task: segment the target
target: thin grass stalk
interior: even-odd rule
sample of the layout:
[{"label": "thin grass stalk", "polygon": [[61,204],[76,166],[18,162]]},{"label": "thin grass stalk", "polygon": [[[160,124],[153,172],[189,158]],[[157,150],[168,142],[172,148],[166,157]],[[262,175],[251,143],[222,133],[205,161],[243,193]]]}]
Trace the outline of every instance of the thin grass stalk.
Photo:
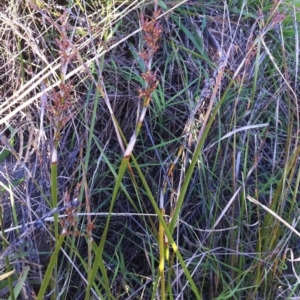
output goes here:
[{"label": "thin grass stalk", "polygon": [[[295,184],[295,188],[293,192],[293,195],[291,203],[293,203],[292,204],[289,211],[288,215],[291,216],[292,216],[293,210],[296,204],[296,202],[299,196],[299,190],[300,174],[300,170],[297,171],[297,161],[294,160],[295,166],[294,164],[295,171],[294,169],[295,174],[297,172],[297,175]],[[297,157],[297,152],[298,154],[298,158],[300,154],[300,146],[298,145],[297,151],[295,151],[294,157]]]},{"label": "thin grass stalk", "polygon": [[[286,60],[283,35],[281,33],[282,45],[282,56],[284,63],[285,76],[284,79],[289,88],[287,89],[288,107],[288,118],[290,121],[288,127],[287,137],[285,147],[285,165],[283,173],[283,177],[281,182],[278,187],[272,200],[270,208],[274,211],[282,215],[285,207],[286,201],[284,200],[286,196],[285,193],[286,190],[285,183],[287,180],[288,174],[290,174],[290,178],[293,178],[293,171],[289,170],[290,166],[290,152],[292,140],[292,133],[294,122],[293,117],[294,113],[293,106],[293,102],[297,103],[297,100],[293,101],[291,100],[295,94],[291,89],[289,82],[288,70]],[[260,243],[262,248],[256,250],[261,251],[272,251],[277,244],[280,238],[281,234],[281,230],[278,222],[274,225],[272,221],[273,219],[268,213],[264,220],[262,228],[261,235],[262,243]],[[281,75],[281,73],[277,66],[275,61],[266,45],[262,39],[262,41],[264,46],[271,60],[278,71]],[[267,289],[272,282],[275,275],[273,272],[267,275],[266,285],[265,285]],[[270,260],[276,265],[276,256]],[[260,281],[259,269],[257,270],[258,282]],[[296,114],[297,122],[298,127],[299,121],[298,113]],[[272,234],[270,239],[270,228],[272,228]],[[272,298],[272,292],[267,296]],[[290,209],[294,209],[292,204]],[[277,22],[277,20],[274,20],[275,24]],[[292,91],[293,96],[291,94]]]},{"label": "thin grass stalk", "polygon": [[[12,185],[9,183],[8,189],[10,201],[10,203],[12,210],[13,220],[15,225],[18,226],[19,223],[18,222],[16,207],[15,197],[14,196],[12,188]],[[17,233],[19,233],[19,229],[17,229]]]},{"label": "thin grass stalk", "polygon": [[259,70],[260,63],[261,47],[261,41],[262,40],[258,39],[256,51],[256,55],[254,71],[253,77],[252,94],[251,103],[252,107],[253,107],[255,100],[255,98],[257,94],[257,82]]},{"label": "thin grass stalk", "polygon": [[[234,134],[233,139],[233,151],[232,155],[233,165],[232,171],[233,181],[233,189],[235,192],[238,188],[237,187],[237,180],[238,176],[236,168],[236,166],[238,159],[238,155],[236,152],[237,147],[236,143],[236,134]],[[230,249],[234,249],[236,244],[236,235],[235,231],[233,231],[229,233],[229,239]],[[233,203],[232,208],[231,218],[232,220],[231,225],[233,228],[234,224],[235,217],[236,211],[236,205],[237,204]],[[232,267],[235,266],[235,259],[234,255],[233,255],[228,258]],[[234,114],[234,128],[236,128],[236,104],[234,108],[235,110],[233,114]],[[235,273],[233,268],[230,269],[231,274],[231,278],[235,279]]]},{"label": "thin grass stalk", "polygon": [[[257,38],[257,43],[254,42],[251,48],[255,45],[257,45],[255,49],[256,56],[254,66],[252,90],[251,106],[253,107],[256,95],[257,87],[258,69],[259,71],[261,48],[261,40]],[[262,267],[259,263],[256,269],[257,271],[257,275],[254,281],[256,283],[250,297],[256,297],[254,296],[256,293],[258,288],[259,288],[261,277],[261,267]],[[259,260],[262,259],[261,254],[261,250],[258,250],[262,247],[260,238],[258,238],[257,247],[257,255]],[[260,237],[261,235],[261,228],[258,228],[258,236]],[[257,210],[257,217],[259,221],[259,210]],[[246,157],[245,160],[246,162]]]},{"label": "thin grass stalk", "polygon": [[[66,75],[69,62],[73,55],[71,54],[71,43],[67,35],[67,21],[68,17],[66,9],[59,19],[60,23],[52,23],[52,24],[60,34],[61,39],[57,41],[60,51],[59,51],[61,63],[59,92],[52,90],[52,107],[48,109],[50,119],[53,127],[51,162],[51,201],[52,208],[57,207],[58,203],[57,176],[58,150],[60,139],[60,134],[66,123],[71,119],[73,115],[70,111],[73,105],[72,101],[70,84],[66,84]],[[54,277],[51,281],[51,285],[54,290],[51,296],[52,300],[56,299],[59,292],[58,287],[58,275],[57,260],[54,260]],[[54,222],[55,244],[57,247],[58,239],[58,217],[57,213],[54,213]]]},{"label": "thin grass stalk", "polygon": [[[274,215],[268,213],[265,217],[262,224],[261,229],[261,251],[266,253],[274,251],[282,234],[282,230],[280,226],[280,222],[278,219],[274,219]],[[295,169],[300,152],[300,146],[297,150],[292,154],[289,163],[286,165],[285,170],[286,176],[283,176],[275,192],[270,208],[270,210],[277,214],[281,215],[280,208],[280,204],[282,199],[282,192],[284,189],[287,174],[291,176],[296,173],[296,169]],[[277,275],[271,273],[267,275],[266,281],[264,281],[264,285],[260,287],[261,291],[265,289],[269,290],[269,288],[274,276]],[[257,283],[261,283],[264,277],[264,274],[261,274],[260,269],[257,269],[255,274]],[[277,257],[275,252],[269,259],[270,263],[276,264]]]},{"label": "thin grass stalk", "polygon": [[29,265],[28,267],[27,265],[23,270],[21,275],[18,279],[18,281],[14,288],[14,293],[9,296],[8,300],[13,300],[13,299],[18,297],[21,292],[24,288],[25,283],[27,279],[28,273],[30,269]]},{"label": "thin grass stalk", "polygon": [[[161,291],[160,298],[161,300],[165,300],[166,299],[165,288],[165,274],[164,276],[165,268],[165,240],[164,242],[165,236],[164,229],[161,223],[159,223],[159,237],[158,241],[159,247],[159,266],[160,282]],[[160,208],[161,214],[163,217],[165,214],[165,210],[162,208]]]},{"label": "thin grass stalk", "polygon": [[[166,256],[166,260],[168,263],[168,273],[167,282],[167,286],[166,290],[170,300],[172,300],[174,299],[172,287],[172,275],[174,275],[174,272],[173,265],[175,253],[173,252],[171,255],[171,257]],[[177,287],[176,292],[177,290],[177,294],[179,294],[179,290]],[[168,248],[170,247],[166,246],[167,249],[170,249]],[[201,290],[200,288],[199,290]]]},{"label": "thin grass stalk", "polygon": [[[208,117],[210,115],[215,98],[220,85],[223,74],[224,68],[226,66],[227,56],[224,56],[225,61],[221,62],[221,60],[218,68],[216,74],[216,83],[211,96],[210,99],[209,107],[206,114],[205,119],[202,125],[202,128],[199,134],[195,152],[192,159],[192,164],[195,166],[202,147],[204,143],[206,136],[201,140],[200,137],[203,133],[203,129],[204,129],[207,123]],[[189,180],[186,180],[188,176],[182,176],[184,179],[185,188],[180,190],[179,194],[179,198],[177,201],[175,208],[171,212],[171,221],[169,227],[172,233],[175,228],[175,224],[177,223],[177,219],[183,203],[184,196],[186,192],[187,187],[189,184]],[[171,166],[168,172],[168,177],[170,177],[173,171],[173,169],[177,161],[183,153],[185,147],[186,141],[179,148],[176,158],[174,162]],[[191,115],[189,120],[186,125],[183,132],[188,133],[189,132],[194,115]],[[191,164],[189,168],[191,177],[193,170],[194,167],[191,168]],[[167,182],[165,180],[163,188],[163,191],[165,191]],[[218,110],[215,110],[215,114],[211,117],[213,119]],[[197,147],[201,142],[202,144],[199,149]],[[185,161],[187,161],[187,157],[185,157]],[[225,92],[223,99],[225,99]],[[211,122],[209,127],[211,126],[212,122]],[[230,86],[233,81],[231,81]]]},{"label": "thin grass stalk", "polygon": [[[85,170],[88,170],[88,165],[90,160],[90,156],[93,138],[93,134],[94,130],[97,112],[100,95],[100,91],[104,98],[106,99],[104,91],[104,86],[102,77],[102,73],[104,62],[104,56],[101,56],[100,59],[96,59],[96,63],[98,71],[98,75],[99,81],[95,86],[97,87],[93,106],[92,119],[89,130],[87,134],[88,138],[87,154],[85,158],[85,164],[83,168],[83,173],[85,178]],[[85,182],[86,200],[87,222],[88,248],[88,277],[92,266],[92,244],[93,240],[92,235],[93,223],[91,219],[90,212],[91,212],[88,189],[86,179]],[[114,14],[111,14],[110,5],[106,5],[106,17],[104,22],[111,25],[111,19]],[[110,290],[108,277],[106,272],[102,272],[104,279],[105,285],[104,283],[105,289],[107,294],[110,295]],[[101,34],[105,45],[108,40],[108,33],[109,27],[104,25]],[[82,58],[77,50],[74,49],[77,56],[82,63],[85,67],[88,72],[89,77],[95,81],[89,69],[85,65]],[[91,38],[93,36],[91,32],[90,23],[91,22],[87,22],[88,28],[88,32]],[[105,270],[104,262],[100,262],[101,270]],[[92,44],[95,51],[97,53],[94,43],[92,39]],[[89,297],[89,289],[85,297]],[[105,103],[109,103],[107,99]],[[110,104],[108,106],[110,109]]]},{"label": "thin grass stalk", "polygon": [[202,298],[194,281],[191,276],[183,259],[177,245],[174,240],[171,232],[170,231],[169,227],[166,223],[162,214],[160,208],[158,208],[156,201],[146,180],[143,173],[140,168],[136,160],[132,154],[131,158],[140,178],[153,208],[158,217],[159,223],[163,228],[164,232],[167,237],[169,245],[171,246],[176,256],[177,257],[186,277],[197,300],[202,300]]},{"label": "thin grass stalk", "polygon": [[[91,220],[90,211],[90,207],[89,202],[88,205],[86,209],[88,218],[87,221],[87,231],[88,237],[87,235],[88,253],[88,262],[87,266],[88,282],[90,282],[90,277],[92,266],[92,256],[93,252],[92,243],[93,243],[92,232],[93,224]],[[98,105],[99,95],[98,89],[95,96],[93,112],[90,132],[88,140],[87,151],[87,152],[84,165],[82,166],[83,172],[83,174],[85,174],[85,170],[87,170],[88,169],[89,157],[90,156],[92,140],[93,136],[96,113]],[[109,296],[110,290],[108,278],[106,272],[102,272],[104,279],[104,285],[106,292]],[[84,175],[82,180],[85,180],[85,187],[81,187],[84,188],[86,192],[86,197],[87,201],[89,201],[89,194],[87,193],[87,189],[86,176]],[[100,265],[101,270],[105,270],[105,266],[103,262],[101,260]],[[87,292],[86,296],[90,298],[90,292],[88,289]],[[81,148],[81,156],[82,154],[82,146]]]},{"label": "thin grass stalk", "polygon": [[[91,119],[90,127],[88,133],[88,140],[86,148],[86,152],[84,166],[82,166],[83,172],[84,174],[88,167],[90,159],[91,147],[93,138],[93,134],[94,130],[97,111],[99,103],[100,94],[97,88],[94,99],[93,108]],[[87,203],[86,202],[87,219],[88,237],[87,244],[88,248],[87,253],[88,251],[88,276],[90,273],[90,271],[92,267],[92,234],[92,223],[90,213],[91,212],[89,200],[89,195],[86,199]],[[81,147],[81,152],[82,154],[82,149],[83,145]],[[108,283],[108,279],[106,279],[106,283]],[[84,189],[84,186],[82,186],[82,189]],[[101,72],[101,70],[98,71]]]},{"label": "thin grass stalk", "polygon": [[20,38],[18,36],[17,40],[18,40],[17,44],[19,55],[20,62],[21,66],[20,65],[21,71],[21,84],[23,85],[25,81],[25,70],[24,66],[23,51],[21,44]]},{"label": "thin grass stalk", "polygon": [[156,276],[155,281],[153,283],[153,287],[152,292],[150,300],[151,298],[151,300],[154,299],[158,298],[157,291],[158,291],[158,287],[160,278],[159,276]]},{"label": "thin grass stalk", "polygon": [[[12,295],[12,300],[15,300],[13,285],[13,283],[12,276],[8,276],[7,281],[8,281],[8,285],[10,293],[11,297]],[[10,264],[9,258],[7,257],[5,258],[5,262],[7,269],[7,273],[12,272],[13,270]]]},{"label": "thin grass stalk", "polygon": [[[95,142],[99,149],[105,160],[105,161],[109,167],[110,170],[115,178],[116,179],[118,175],[117,174],[114,167],[110,162],[101,146],[100,147],[99,141],[98,141],[96,136],[94,134],[93,136],[94,142]],[[128,193],[124,185],[122,183],[120,187],[128,200],[129,198],[129,201],[133,208],[137,211],[138,211],[138,208],[133,200]],[[125,138],[120,128],[120,134],[125,141]],[[154,230],[156,229],[154,225],[152,220],[150,219],[149,219],[152,225],[153,224],[153,228]]]},{"label": "thin grass stalk", "polygon": [[[96,274],[98,263],[100,268],[100,269],[104,278],[104,287],[109,298],[109,300],[112,296],[110,289],[110,287],[106,270],[106,266],[104,264],[102,257],[103,249],[98,247],[96,251],[96,255],[95,260],[97,262],[89,272],[88,285],[86,291],[85,299],[89,299],[89,295],[91,286],[93,285]],[[100,75],[100,83],[96,82],[87,66],[84,62],[79,52],[76,48],[73,48],[74,51],[87,72],[89,77],[96,86],[97,87],[96,92],[95,99],[98,104],[100,93],[105,100],[105,101],[109,109],[114,126],[116,129],[117,136],[119,136],[119,132],[118,132],[117,128],[119,128],[116,118],[114,116],[109,100],[108,100],[104,91],[104,85]],[[95,118],[97,109],[97,105],[95,102],[93,108],[92,122],[91,127],[94,127]],[[101,72],[102,68],[100,65],[103,66],[103,62],[104,57],[101,55],[101,64],[98,64],[99,68],[99,72]],[[92,138],[96,138],[91,134],[88,140],[90,150]],[[89,161],[87,158],[85,161],[85,169]],[[90,155],[90,151],[88,151],[88,156]],[[91,129],[90,132],[94,132]],[[114,201],[111,202],[114,203]],[[122,139],[117,139],[120,140]],[[109,217],[110,219],[110,214]]]},{"label": "thin grass stalk", "polygon": [[[53,208],[58,206],[57,205],[57,155],[57,148],[53,145],[52,153],[51,166],[51,196],[52,204]],[[56,212],[54,215],[54,228],[55,244],[57,247],[58,237],[58,216]],[[51,288],[55,290],[54,291],[52,299],[54,300],[56,297],[58,290],[57,280],[53,279],[55,280],[51,280]],[[55,278],[57,277],[57,261],[56,261],[54,266]]]},{"label": "thin grass stalk", "polygon": [[[138,187],[138,184],[135,177],[134,173],[130,164],[130,162],[128,162],[127,166],[129,174],[130,174],[133,185],[135,189],[136,194],[138,197],[138,201],[140,205],[140,208],[144,208],[147,214],[148,214],[148,211],[146,206],[144,202],[142,200],[141,202],[142,196]],[[119,134],[126,147],[128,146],[126,139],[118,123],[116,122]],[[158,236],[158,232],[154,223],[153,222],[152,218],[149,216],[148,215],[148,219],[154,232],[155,232],[155,235]],[[136,204],[132,201],[131,200],[131,205],[133,206],[136,211],[138,211]],[[126,190],[121,186],[123,190],[123,192],[126,192]]]},{"label": "thin grass stalk", "polygon": [[116,181],[115,187],[113,193],[111,202],[106,222],[99,245],[96,250],[96,255],[94,261],[95,261],[94,265],[91,270],[90,275],[88,279],[88,285],[86,291],[85,300],[89,300],[90,289],[94,283],[95,277],[99,266],[101,271],[104,278],[104,286],[106,290],[108,299],[112,299],[112,296],[106,270],[106,267],[103,262],[103,252],[109,225],[110,220],[112,212],[117,196],[119,188],[121,184],[122,179],[125,172],[128,161],[128,158],[126,159],[123,158]]},{"label": "thin grass stalk", "polygon": [[[15,200],[14,202],[14,197],[11,184],[10,185],[10,181],[8,184],[8,188],[5,187],[9,193],[11,202],[12,211],[14,223],[18,226],[17,214],[16,209]],[[12,276],[8,276],[7,280],[9,289],[12,299],[13,300],[15,300],[15,296],[13,284],[13,280]],[[5,257],[5,264],[7,268],[7,273],[12,272],[13,270],[8,257]],[[2,216],[2,206],[0,206],[0,222],[2,230],[2,235],[4,238],[4,230],[3,232],[4,226]],[[8,245],[8,241],[7,243],[6,239],[2,238],[3,242],[3,249],[5,249]],[[19,229],[17,229],[17,234],[19,231]],[[3,185],[2,181],[1,184],[2,185]]]},{"label": "thin grass stalk", "polygon": [[[145,62],[147,72],[142,74],[143,79],[145,80],[146,86],[144,90],[140,90],[140,98],[144,99],[142,111],[140,112],[136,126],[135,131],[130,140],[124,154],[119,171],[112,197],[110,208],[106,223],[96,255],[96,261],[100,261],[100,266],[103,276],[107,278],[105,266],[102,262],[103,251],[112,212],[122,179],[129,163],[129,160],[133,150],[148,108],[151,100],[151,95],[156,88],[158,83],[156,80],[156,76],[151,72],[151,64],[154,53],[156,52],[158,48],[157,43],[160,38],[162,30],[160,28],[159,23],[155,22],[160,13],[160,10],[155,10],[153,20],[151,21],[146,20],[142,14],[141,17],[141,21],[144,32],[144,37],[146,41],[147,49],[143,51],[140,55]],[[94,265],[91,274],[86,292],[85,299],[87,300],[90,288],[96,274],[96,265]],[[108,289],[108,294],[111,298],[108,281],[107,280],[106,285]]]},{"label": "thin grass stalk", "polygon": [[[298,89],[292,90],[292,84],[291,84],[289,89],[287,89],[287,93],[289,110],[289,118],[292,122],[289,122],[289,126],[288,137],[292,135],[293,127],[295,126],[295,122],[293,122],[293,117],[295,114],[296,123],[295,134],[296,135],[292,138],[297,141],[299,140],[300,129],[299,131],[300,123],[298,98],[295,92]],[[281,39],[281,50],[282,54],[281,56],[283,60],[284,66],[284,70],[285,78],[289,85],[290,82],[289,75],[289,68],[287,62],[286,52],[284,41],[284,37],[282,31],[282,27],[280,23]],[[296,149],[297,145],[297,143],[295,143],[295,148],[293,149]],[[295,73],[295,77],[297,77],[297,73]]]},{"label": "thin grass stalk", "polygon": [[53,270],[57,265],[57,261],[58,255],[61,249],[62,245],[64,241],[65,236],[63,235],[61,235],[57,241],[56,244],[55,250],[52,255],[46,271],[45,274],[44,278],[37,297],[36,299],[39,300],[43,300],[44,298],[45,293],[52,275]]},{"label": "thin grass stalk", "polygon": [[[213,104],[218,90],[219,90],[227,58],[226,58],[222,65],[220,64],[218,73],[216,79],[212,94],[210,98],[210,102],[199,134],[198,139],[192,159],[187,171],[183,182],[181,191],[177,201],[176,207],[173,214],[169,227],[171,233],[173,233],[178,219],[179,214],[181,210],[186,192],[189,185],[192,174],[203,146],[209,130],[212,124],[214,118],[217,112],[217,108],[222,104],[222,99],[218,104],[213,114],[211,115]],[[233,84],[231,80],[230,85]],[[222,98],[225,99],[225,97]]]}]

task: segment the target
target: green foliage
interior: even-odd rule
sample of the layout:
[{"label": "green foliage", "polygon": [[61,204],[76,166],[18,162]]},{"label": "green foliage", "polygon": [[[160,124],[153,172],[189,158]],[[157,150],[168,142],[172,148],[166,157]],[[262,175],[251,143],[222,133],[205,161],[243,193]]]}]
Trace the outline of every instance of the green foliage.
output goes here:
[{"label": "green foliage", "polygon": [[[157,7],[151,1],[69,1],[67,9],[40,1],[31,0],[19,8],[9,7],[6,15],[2,14],[1,41],[3,67],[13,64],[13,70],[6,69],[1,78],[5,97],[0,106],[1,145],[0,168],[10,160],[26,170],[24,178],[1,183],[1,247],[0,258],[1,272],[0,292],[10,289],[10,299],[18,299],[23,286],[32,287],[40,299],[178,299],[295,299],[299,294],[298,266],[295,262],[299,255],[297,224],[299,220],[299,127],[299,8],[299,2],[245,1],[157,1]],[[13,230],[18,231],[25,210],[32,221],[40,217],[31,183],[38,191],[40,206],[48,206],[47,211],[79,198],[81,206],[55,214],[44,231],[51,241],[50,256],[42,262],[41,281],[33,280],[36,269],[27,263],[29,254],[19,249],[19,262],[6,254],[14,239],[7,234]],[[33,237],[38,245],[38,230],[34,228]],[[36,246],[41,258],[43,251]],[[18,190],[27,191],[26,197]]]}]

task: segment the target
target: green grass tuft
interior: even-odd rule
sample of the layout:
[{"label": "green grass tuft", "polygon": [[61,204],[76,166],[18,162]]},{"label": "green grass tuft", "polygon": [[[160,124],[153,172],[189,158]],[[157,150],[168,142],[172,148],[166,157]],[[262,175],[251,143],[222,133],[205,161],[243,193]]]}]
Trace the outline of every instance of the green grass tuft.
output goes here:
[{"label": "green grass tuft", "polygon": [[[13,299],[298,299],[300,291],[298,258],[300,157],[299,134],[299,27],[300,7],[298,2],[246,1],[120,1],[64,1],[59,5],[43,0],[27,0],[16,6],[10,1],[3,1],[0,6],[0,236],[0,299]],[[67,205],[67,209],[50,216],[49,210]],[[71,207],[66,204],[77,197],[80,203],[79,207]],[[43,218],[42,226],[33,227],[33,221]]]}]

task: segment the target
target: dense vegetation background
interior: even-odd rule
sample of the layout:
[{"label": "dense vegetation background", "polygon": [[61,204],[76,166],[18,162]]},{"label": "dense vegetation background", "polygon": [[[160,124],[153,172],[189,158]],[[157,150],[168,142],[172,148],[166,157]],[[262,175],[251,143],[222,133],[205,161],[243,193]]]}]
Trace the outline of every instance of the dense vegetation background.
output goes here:
[{"label": "dense vegetation background", "polygon": [[217,1],[116,1],[82,1],[9,0],[0,2],[0,230],[0,299],[300,299],[299,256],[299,183],[300,179],[299,110],[299,1],[239,0]]}]

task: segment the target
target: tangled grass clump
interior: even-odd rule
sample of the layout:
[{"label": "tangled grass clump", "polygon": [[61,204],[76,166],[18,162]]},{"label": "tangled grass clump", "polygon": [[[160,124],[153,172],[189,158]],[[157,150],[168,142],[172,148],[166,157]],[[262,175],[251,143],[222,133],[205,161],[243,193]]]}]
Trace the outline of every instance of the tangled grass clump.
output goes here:
[{"label": "tangled grass clump", "polygon": [[199,1],[66,1],[58,5],[53,1],[28,0],[17,6],[5,0],[0,5],[0,217],[0,298],[21,299],[296,299],[300,292],[297,259],[299,255],[298,241],[300,157],[299,134],[299,4],[290,2],[231,1],[203,3]]}]

